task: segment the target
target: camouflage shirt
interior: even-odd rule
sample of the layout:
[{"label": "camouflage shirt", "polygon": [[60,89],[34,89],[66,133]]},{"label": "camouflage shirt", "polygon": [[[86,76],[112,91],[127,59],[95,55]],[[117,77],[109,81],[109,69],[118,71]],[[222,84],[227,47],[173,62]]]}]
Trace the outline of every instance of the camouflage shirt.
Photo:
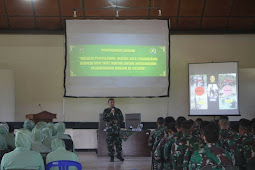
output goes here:
[{"label": "camouflage shirt", "polygon": [[163,126],[159,126],[159,127],[155,129],[155,130],[151,132],[149,139],[149,142],[148,143],[151,148],[152,146],[152,152],[153,154],[158,144],[163,137],[164,137],[165,131],[166,128]]},{"label": "camouflage shirt", "polygon": [[230,130],[226,129],[222,129],[224,130],[220,130],[219,135],[219,144],[222,148],[228,150],[226,151],[230,151],[229,142],[232,140],[234,140],[233,134]]},{"label": "camouflage shirt", "polygon": [[[103,115],[103,119],[106,123],[107,134],[108,133],[119,133],[121,124],[122,124],[124,120],[123,115],[120,109],[116,108],[114,108],[115,112],[114,115],[111,111],[112,109],[110,108],[108,108],[104,110]],[[119,121],[117,122],[119,123],[114,123],[115,120]]]},{"label": "camouflage shirt", "polygon": [[154,155],[155,161],[157,161],[158,167],[158,169],[163,169],[164,165],[164,147],[166,143],[169,139],[169,135],[168,134],[164,134],[166,135],[161,140],[155,150]]},{"label": "camouflage shirt", "polygon": [[246,163],[248,159],[252,156],[252,149],[254,145],[254,140],[252,136],[253,135],[247,134],[242,134],[244,135],[240,135],[240,137],[232,141],[229,141],[229,143],[230,151],[234,154],[236,161],[236,165],[241,169],[245,169]]},{"label": "camouflage shirt", "polygon": [[187,152],[191,152],[195,151],[199,149],[199,141],[195,138],[191,136],[193,135],[183,135],[183,137],[182,137],[173,144],[171,148],[171,153],[172,165],[174,169],[181,169],[179,170],[185,169],[189,166],[188,165],[189,158],[188,159],[184,161],[184,159],[185,155],[189,155],[187,157],[190,157],[191,155],[191,153],[187,153]]},{"label": "camouflage shirt", "polygon": [[203,148],[195,152],[194,153],[191,158],[189,164],[189,169],[192,170],[200,169],[205,166],[222,165],[233,165],[235,164],[235,160],[233,155],[219,146],[218,144],[205,144],[207,145]]},{"label": "camouflage shirt", "polygon": [[164,148],[164,169],[168,170],[172,169],[171,153],[171,148],[173,144],[174,143],[179,139],[182,137],[182,133],[180,132],[178,132],[176,133],[173,135],[168,137],[170,138],[166,141]]}]

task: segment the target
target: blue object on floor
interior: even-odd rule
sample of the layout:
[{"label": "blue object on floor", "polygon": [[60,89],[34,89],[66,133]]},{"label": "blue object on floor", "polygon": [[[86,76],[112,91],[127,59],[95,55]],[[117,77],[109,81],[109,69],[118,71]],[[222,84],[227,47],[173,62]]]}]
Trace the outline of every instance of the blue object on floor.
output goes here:
[{"label": "blue object on floor", "polygon": [[72,161],[60,160],[62,161],[57,161],[51,162],[46,165],[46,170],[49,170],[53,167],[58,167],[59,169],[60,170],[65,169],[69,170],[68,169],[70,166],[75,167],[79,170],[82,170],[82,165],[78,162]]}]

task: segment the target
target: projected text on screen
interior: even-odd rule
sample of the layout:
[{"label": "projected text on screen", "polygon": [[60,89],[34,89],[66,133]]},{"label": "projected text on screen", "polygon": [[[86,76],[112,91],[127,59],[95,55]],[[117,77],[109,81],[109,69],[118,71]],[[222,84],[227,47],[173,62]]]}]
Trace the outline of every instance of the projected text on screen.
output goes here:
[{"label": "projected text on screen", "polygon": [[103,77],[112,76],[126,77],[124,76],[137,77],[141,76],[144,77],[151,77],[166,76],[166,46],[142,46],[120,45],[70,45],[70,76],[99,76]]}]

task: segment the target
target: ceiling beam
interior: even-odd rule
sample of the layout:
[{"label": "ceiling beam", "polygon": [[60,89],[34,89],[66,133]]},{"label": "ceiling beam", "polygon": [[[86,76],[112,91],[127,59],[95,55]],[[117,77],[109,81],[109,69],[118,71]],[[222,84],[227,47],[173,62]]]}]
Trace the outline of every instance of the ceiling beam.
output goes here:
[{"label": "ceiling beam", "polygon": [[204,2],[203,6],[200,20],[200,24],[199,29],[201,29],[202,25],[203,15],[204,17],[204,12],[207,0],[204,0]]},{"label": "ceiling beam", "polygon": [[10,30],[10,23],[7,9],[5,0],[2,0],[4,6],[5,12],[5,14],[7,18],[8,23],[8,27]]},{"label": "ceiling beam", "polygon": [[228,29],[229,26],[229,23],[232,13],[234,7],[235,1],[236,0],[232,0],[231,8],[229,13],[228,17],[225,28],[225,31],[228,31],[229,27]]},{"label": "ceiling beam", "polygon": [[34,2],[35,1],[31,0],[32,7],[34,20],[35,29],[37,29],[38,25],[37,27],[36,15],[34,6]]}]

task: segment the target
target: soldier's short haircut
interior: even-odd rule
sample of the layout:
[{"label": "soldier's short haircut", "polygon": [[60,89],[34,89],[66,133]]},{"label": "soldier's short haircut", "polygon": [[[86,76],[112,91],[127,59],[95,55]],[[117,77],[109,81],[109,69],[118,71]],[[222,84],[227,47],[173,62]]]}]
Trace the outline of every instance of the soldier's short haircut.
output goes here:
[{"label": "soldier's short haircut", "polygon": [[203,119],[202,118],[198,118],[195,120],[196,123],[197,121],[200,126],[203,121]]},{"label": "soldier's short haircut", "polygon": [[195,122],[191,119],[189,119],[189,120],[191,124],[191,126],[193,126]]},{"label": "soldier's short haircut", "polygon": [[239,133],[239,124],[237,122],[235,125],[234,123],[231,127],[232,131],[236,133]]},{"label": "soldier's short haircut", "polygon": [[181,126],[182,122],[186,120],[186,118],[182,116],[181,116],[177,118],[176,122],[176,126],[177,128],[181,128]]},{"label": "soldier's short haircut", "polygon": [[249,133],[251,128],[251,121],[250,121],[247,119],[243,119],[239,121],[239,129],[240,129],[244,132]]},{"label": "soldier's short haircut", "polygon": [[229,120],[228,116],[220,116],[219,120],[225,120],[229,121]]},{"label": "soldier's short haircut", "polygon": [[157,122],[159,125],[164,125],[165,120],[164,119],[163,117],[158,117]]},{"label": "soldier's short haircut", "polygon": [[111,101],[115,99],[111,98],[109,99],[108,100],[108,104],[110,100]]},{"label": "soldier's short haircut", "polygon": [[218,125],[212,122],[211,122],[205,126],[203,130],[204,131],[204,135],[206,139],[207,142],[210,143],[217,143],[219,138],[219,130],[217,126]]},{"label": "soldier's short haircut", "polygon": [[170,123],[175,122],[175,119],[171,116],[169,116],[165,118],[165,126],[166,126]]},{"label": "soldier's short haircut", "polygon": [[224,126],[227,126],[229,122],[229,120],[228,116],[221,116],[219,119],[219,123]]},{"label": "soldier's short haircut", "polygon": [[190,121],[191,120],[186,120],[182,122],[181,127],[182,132],[185,134],[189,133],[192,127],[192,125]]},{"label": "soldier's short haircut", "polygon": [[175,134],[177,131],[175,127],[175,122],[170,122],[172,123],[167,124],[167,129],[170,130],[172,130]]}]

